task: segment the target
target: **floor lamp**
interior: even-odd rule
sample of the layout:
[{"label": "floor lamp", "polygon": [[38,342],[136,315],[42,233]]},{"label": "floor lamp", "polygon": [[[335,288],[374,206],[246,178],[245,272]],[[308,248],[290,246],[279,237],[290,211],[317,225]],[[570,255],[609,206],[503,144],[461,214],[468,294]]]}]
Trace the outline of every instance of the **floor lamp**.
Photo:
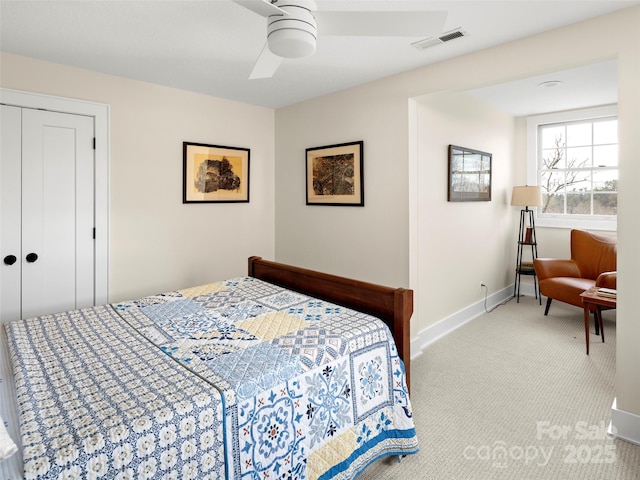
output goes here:
[{"label": "floor lamp", "polygon": [[[525,207],[520,212],[520,220],[517,247],[517,252],[516,269],[514,287],[514,295],[519,303],[520,291],[521,275],[529,275],[534,277],[534,290],[536,298],[541,302],[536,275],[533,266],[533,259],[537,258],[537,242],[535,228],[534,212],[528,207],[542,206],[542,198],[541,187],[537,186],[513,186],[511,205]],[[531,246],[531,262],[523,262],[522,259],[524,246]]]}]

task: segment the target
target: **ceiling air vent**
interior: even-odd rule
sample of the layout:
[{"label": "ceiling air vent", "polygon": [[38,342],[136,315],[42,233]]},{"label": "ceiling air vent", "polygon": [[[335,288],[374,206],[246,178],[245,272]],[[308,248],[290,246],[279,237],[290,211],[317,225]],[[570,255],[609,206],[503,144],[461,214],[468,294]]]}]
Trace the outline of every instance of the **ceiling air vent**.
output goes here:
[{"label": "ceiling air vent", "polygon": [[424,50],[431,47],[468,35],[463,29],[459,28],[444,33],[438,37],[430,37],[410,44],[419,50]]}]

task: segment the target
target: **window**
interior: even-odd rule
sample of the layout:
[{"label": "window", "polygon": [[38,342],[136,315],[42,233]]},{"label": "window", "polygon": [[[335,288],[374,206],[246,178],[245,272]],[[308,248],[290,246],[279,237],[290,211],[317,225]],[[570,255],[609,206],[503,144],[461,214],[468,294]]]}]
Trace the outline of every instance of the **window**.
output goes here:
[{"label": "window", "polygon": [[528,183],[541,185],[543,195],[543,204],[537,211],[537,221],[540,226],[554,226],[615,229],[617,216],[618,157],[617,116],[613,106],[592,109],[536,116],[528,119],[530,157],[529,162]]}]

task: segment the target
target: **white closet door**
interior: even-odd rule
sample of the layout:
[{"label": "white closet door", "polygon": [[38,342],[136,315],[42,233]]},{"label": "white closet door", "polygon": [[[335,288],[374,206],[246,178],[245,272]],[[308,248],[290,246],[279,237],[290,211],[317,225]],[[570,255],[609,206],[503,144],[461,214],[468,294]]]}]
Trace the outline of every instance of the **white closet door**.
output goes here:
[{"label": "white closet door", "polygon": [[19,319],[21,315],[21,166],[21,108],[2,105],[0,115],[0,226],[0,253],[2,260],[0,264],[0,320],[5,321]]},{"label": "white closet door", "polygon": [[[93,286],[94,243],[93,238],[94,181],[93,176],[93,119],[89,117],[28,109],[23,111],[22,131],[22,223],[22,254],[22,316],[26,317],[92,305],[94,297]],[[32,253],[38,256],[38,260],[30,261]]]},{"label": "white closet door", "polygon": [[[21,270],[21,311],[17,319],[94,305],[94,180],[93,121],[91,117],[30,109],[21,109],[21,183],[20,202],[14,207],[22,210],[20,230],[14,231],[14,226],[5,236],[5,219],[2,217],[2,237],[20,235],[22,239],[18,262]],[[15,319],[7,314],[3,303],[2,308],[3,321]],[[3,153],[2,161],[4,178],[4,164],[9,162]],[[3,146],[6,135],[3,124],[2,140]],[[2,197],[3,209],[6,201],[3,187]],[[8,252],[3,246],[3,257]]]}]

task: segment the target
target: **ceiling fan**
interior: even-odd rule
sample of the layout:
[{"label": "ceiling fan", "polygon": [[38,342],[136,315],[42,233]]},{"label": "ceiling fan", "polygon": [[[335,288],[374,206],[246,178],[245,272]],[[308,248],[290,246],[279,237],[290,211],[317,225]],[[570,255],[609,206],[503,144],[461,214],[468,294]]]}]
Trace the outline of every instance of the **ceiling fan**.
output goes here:
[{"label": "ceiling fan", "polygon": [[405,11],[318,11],[315,0],[231,0],[236,3],[258,14],[267,18],[267,42],[264,46],[250,75],[249,79],[271,78],[285,58],[302,58],[312,55],[315,51],[318,34],[342,36],[390,36],[425,37],[438,35],[442,32],[447,12]]}]

